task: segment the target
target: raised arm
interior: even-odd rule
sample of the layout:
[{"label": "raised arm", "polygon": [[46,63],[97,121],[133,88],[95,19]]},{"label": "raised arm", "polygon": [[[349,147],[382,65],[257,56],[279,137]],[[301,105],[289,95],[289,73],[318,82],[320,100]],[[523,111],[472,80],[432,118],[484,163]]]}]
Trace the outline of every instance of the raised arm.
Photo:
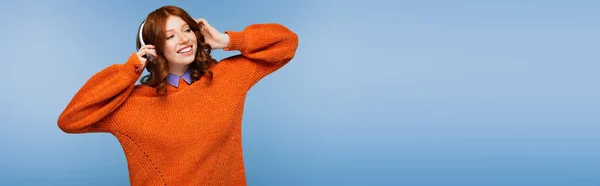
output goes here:
[{"label": "raised arm", "polygon": [[58,127],[63,131],[67,133],[104,132],[108,132],[108,122],[107,117],[122,104],[132,91],[135,83],[141,75],[141,71],[135,71],[143,65],[138,57],[134,52],[124,64],[114,64],[93,75],[78,91],[74,96],[61,114],[58,119]]},{"label": "raised arm", "polygon": [[281,24],[271,23],[265,24],[251,24],[241,31],[232,31],[228,30],[224,33],[229,36],[229,41],[228,46],[223,49],[227,51],[236,50],[240,51],[241,55],[232,57],[230,61],[224,61],[231,64],[234,73],[238,73],[242,81],[245,88],[249,89],[261,79],[284,66],[294,57],[298,46],[298,35]]}]

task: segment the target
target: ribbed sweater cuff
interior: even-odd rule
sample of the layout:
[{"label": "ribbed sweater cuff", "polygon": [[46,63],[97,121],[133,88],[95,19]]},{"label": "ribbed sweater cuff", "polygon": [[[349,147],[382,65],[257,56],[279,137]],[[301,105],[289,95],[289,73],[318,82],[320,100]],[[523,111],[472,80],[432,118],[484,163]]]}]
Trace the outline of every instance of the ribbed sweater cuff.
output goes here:
[{"label": "ribbed sweater cuff", "polygon": [[136,68],[142,67],[141,66],[141,62],[137,56],[137,54],[136,53],[132,53],[124,65],[125,65],[125,72],[126,77],[137,80],[143,72],[144,71],[136,72]]},{"label": "ribbed sweater cuff", "polygon": [[229,46],[224,48],[224,50],[228,51],[235,50],[240,50],[246,47],[246,42],[245,35],[243,32],[239,32],[227,30],[225,33],[228,34],[230,39]]}]

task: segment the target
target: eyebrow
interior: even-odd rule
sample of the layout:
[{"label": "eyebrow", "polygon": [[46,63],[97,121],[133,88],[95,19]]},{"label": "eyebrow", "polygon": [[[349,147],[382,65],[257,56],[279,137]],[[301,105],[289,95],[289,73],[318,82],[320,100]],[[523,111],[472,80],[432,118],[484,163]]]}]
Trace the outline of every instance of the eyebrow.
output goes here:
[{"label": "eyebrow", "polygon": [[[182,28],[186,26],[190,27],[189,26],[186,22],[185,24],[184,24],[179,28]],[[170,32],[174,30],[173,29],[170,29],[166,30],[166,32]]]}]

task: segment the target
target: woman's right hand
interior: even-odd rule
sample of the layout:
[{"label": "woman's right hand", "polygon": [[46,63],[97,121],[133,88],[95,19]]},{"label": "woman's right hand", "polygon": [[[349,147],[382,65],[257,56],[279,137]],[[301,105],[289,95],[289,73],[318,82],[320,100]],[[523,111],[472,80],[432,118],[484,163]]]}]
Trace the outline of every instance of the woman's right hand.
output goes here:
[{"label": "woman's right hand", "polygon": [[[137,71],[135,72],[142,72],[146,65],[148,61],[152,62],[156,62],[153,60],[156,59],[157,55],[155,50],[155,46],[151,45],[145,45],[141,47],[137,53],[137,56],[140,62],[141,62],[141,66],[135,70]],[[144,57],[145,55],[149,58]]]}]

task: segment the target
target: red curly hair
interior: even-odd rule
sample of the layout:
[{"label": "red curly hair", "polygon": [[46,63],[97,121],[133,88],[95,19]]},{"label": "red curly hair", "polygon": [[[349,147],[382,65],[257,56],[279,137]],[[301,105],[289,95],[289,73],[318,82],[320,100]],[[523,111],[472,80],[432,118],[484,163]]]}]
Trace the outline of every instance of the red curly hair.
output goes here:
[{"label": "red curly hair", "polygon": [[[151,73],[143,77],[140,81],[140,83],[156,88],[157,94],[160,95],[165,96],[167,83],[166,78],[169,72],[168,62],[162,52],[166,41],[165,29],[167,19],[171,16],[177,16],[184,20],[190,27],[196,36],[198,48],[195,59],[188,67],[191,73],[192,82],[199,80],[205,73],[209,79],[212,79],[213,75],[209,68],[218,62],[210,55],[212,49],[210,45],[205,43],[205,39],[200,31],[201,25],[184,10],[175,6],[164,6],[150,13],[143,24],[142,35],[145,44],[150,44],[154,45],[157,56],[154,63],[147,63],[146,70]],[[137,33],[136,36],[136,49],[140,50],[141,44]]]}]

